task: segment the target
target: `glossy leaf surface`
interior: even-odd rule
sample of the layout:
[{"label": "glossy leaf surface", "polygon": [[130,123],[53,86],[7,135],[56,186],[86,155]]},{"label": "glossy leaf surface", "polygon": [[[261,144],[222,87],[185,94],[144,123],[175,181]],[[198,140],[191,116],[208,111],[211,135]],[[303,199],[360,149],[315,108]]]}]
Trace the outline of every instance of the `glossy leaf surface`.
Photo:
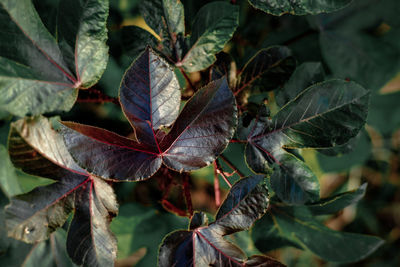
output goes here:
[{"label": "glossy leaf surface", "polygon": [[279,230],[277,234],[282,238],[298,245],[305,249],[309,249],[315,254],[327,261],[342,262],[352,262],[361,260],[371,254],[383,244],[383,240],[379,238],[371,236],[359,234],[334,231],[328,228],[316,220],[306,206],[289,207],[291,206],[274,206],[269,213],[265,216],[254,226],[252,234],[253,239],[256,245],[261,251],[266,252],[263,243],[271,241],[264,239],[264,235],[271,227],[275,227]]},{"label": "glossy leaf surface", "polygon": [[284,266],[276,261],[266,257],[256,256],[248,260],[244,252],[234,245],[223,238],[224,235],[228,235],[238,231],[249,229],[254,222],[266,212],[268,205],[268,193],[265,184],[259,184],[262,180],[264,176],[253,176],[241,180],[233,186],[230,193],[218,212],[216,221],[207,226],[203,226],[189,230],[179,230],[168,235],[164,240],[159,252],[159,266],[224,266],[262,266],[261,263],[266,265],[271,263],[271,266]]},{"label": "glossy leaf surface", "polygon": [[295,15],[315,14],[332,12],[342,8],[349,4],[353,0],[305,0],[301,1],[285,0],[248,0],[254,7],[262,10],[270,14],[279,16],[288,13]]},{"label": "glossy leaf surface", "polygon": [[32,243],[47,239],[51,232],[63,225],[72,209],[76,210],[68,233],[67,242],[67,250],[71,258],[78,264],[88,266],[95,266],[112,265],[116,254],[116,242],[108,227],[112,217],[117,213],[117,204],[111,187],[105,182],[96,177],[91,175],[76,165],[66,148],[60,135],[52,129],[50,122],[42,117],[20,120],[12,124],[10,136],[9,147],[12,162],[26,172],[35,175],[55,179],[55,183],[42,187],[38,187],[26,194],[13,197],[10,204],[6,209],[6,222],[9,235],[17,239]]},{"label": "glossy leaf surface", "polygon": [[0,23],[3,30],[0,34],[1,41],[0,48],[0,92],[2,96],[0,104],[2,109],[19,116],[23,116],[27,114],[39,114],[52,111],[69,110],[75,102],[79,87],[90,87],[99,79],[106,66],[108,55],[108,48],[105,43],[107,37],[107,33],[105,25],[108,14],[108,1],[103,0],[67,1],[60,1],[60,7],[63,11],[58,18],[57,29],[57,39],[50,34],[40,19],[30,0],[24,0],[17,3],[12,1],[2,0],[0,4]]},{"label": "glossy leaf surface", "polygon": [[[159,58],[148,49],[130,68],[123,79],[120,91],[120,97],[124,112],[135,128],[140,143],[99,128],[68,122],[64,122],[62,133],[68,150],[79,164],[88,171],[105,179],[120,180],[141,180],[152,176],[160,167],[162,162],[170,168],[180,171],[188,171],[200,168],[210,164],[226,147],[233,135],[237,120],[237,113],[235,99],[229,87],[225,78],[213,82],[200,89],[187,103],[179,115],[168,134],[163,133],[159,128],[163,125],[170,125],[175,119],[178,111],[180,95],[174,72]],[[147,78],[155,77],[155,81],[153,86]],[[146,63],[151,60],[150,64]]]},{"label": "glossy leaf surface", "polygon": [[269,90],[274,89],[288,79],[295,68],[296,64],[295,60],[291,52],[287,47],[281,46],[275,46],[268,48],[259,50],[247,63],[239,75],[236,87],[236,91],[241,91],[249,87],[255,88],[260,88],[260,90]]},{"label": "glossy leaf surface", "polygon": [[195,72],[206,68],[212,64],[216,59],[215,54],[221,51],[232,36],[238,24],[239,10],[237,6],[221,1],[217,1],[208,4],[202,7],[197,14],[194,20],[192,28],[192,33],[190,37],[190,49],[185,55],[181,62],[178,63],[188,72]]},{"label": "glossy leaf surface", "polygon": [[368,92],[357,84],[338,80],[333,80],[314,85],[305,90],[294,99],[288,103],[271,119],[260,116],[248,126],[247,134],[246,160],[251,168],[256,172],[266,173],[273,169],[273,173],[271,177],[271,185],[273,189],[282,200],[293,203],[301,203],[319,200],[319,189],[318,180],[308,167],[302,161],[292,154],[288,153],[285,149],[302,148],[327,148],[342,144],[356,135],[365,122],[367,114],[368,98]]}]

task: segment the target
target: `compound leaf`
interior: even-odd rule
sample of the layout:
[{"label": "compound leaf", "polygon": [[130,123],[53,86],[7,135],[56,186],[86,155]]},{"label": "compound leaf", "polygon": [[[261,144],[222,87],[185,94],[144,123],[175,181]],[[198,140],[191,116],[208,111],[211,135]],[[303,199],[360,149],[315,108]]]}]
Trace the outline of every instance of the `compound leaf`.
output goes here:
[{"label": "compound leaf", "polygon": [[190,48],[180,63],[179,61],[176,65],[181,65],[188,72],[195,72],[206,68],[213,64],[216,59],[215,54],[221,51],[232,36],[238,24],[239,9],[237,5],[232,5],[226,2],[216,1],[205,5],[198,12],[194,20],[192,28],[192,34],[190,37]]},{"label": "compound leaf", "polygon": [[260,9],[270,14],[278,16],[289,13],[295,15],[303,15],[310,14],[315,15],[315,14],[331,12],[335,11],[344,7],[349,4],[353,0],[332,0],[328,1],[324,0],[306,0],[302,1],[284,0],[249,0],[250,4],[252,4],[255,8]]},{"label": "compound leaf", "polygon": [[[11,159],[15,166],[30,174],[51,178],[57,182],[43,187],[38,187],[28,193],[11,198],[11,202],[6,208],[6,223],[9,235],[17,239],[32,243],[47,239],[50,233],[64,224],[70,212],[74,209],[75,215],[68,233],[67,244],[74,243],[73,249],[67,245],[68,253],[75,263],[87,266],[95,266],[112,265],[116,255],[116,242],[114,237],[108,229],[111,219],[117,212],[116,200],[112,189],[107,183],[88,173],[77,165],[68,152],[63,142],[62,136],[52,129],[50,122],[43,117],[28,118],[17,121],[12,124],[9,142],[9,148]],[[79,243],[75,240],[79,236]]]},{"label": "compound leaf", "polygon": [[100,77],[106,66],[108,49],[105,43],[107,36],[105,24],[108,13],[108,1],[102,0],[69,1],[63,0],[59,3],[63,11],[59,17],[57,34],[58,40],[50,34],[40,19],[30,0],[25,0],[18,2],[18,6],[14,1],[0,0],[0,18],[2,31],[0,37],[3,41],[0,45],[0,92],[2,96],[0,103],[2,109],[19,116],[30,114],[34,115],[59,110],[69,110],[75,102],[79,87],[88,87],[94,84]]},{"label": "compound leaf", "polygon": [[[268,205],[268,201],[267,190],[265,184],[258,184],[262,180],[262,176],[255,176],[242,179],[233,186],[231,191],[218,213],[216,221],[207,226],[203,226],[189,230],[180,230],[172,233],[167,236],[160,247],[159,254],[159,266],[210,266],[270,266],[284,266],[276,261],[267,257],[257,256],[247,259],[246,255],[238,247],[224,239],[223,236],[239,231],[249,229],[253,223],[265,213]],[[254,203],[258,204],[256,207]]]},{"label": "compound leaf", "polygon": [[293,203],[301,203],[318,200],[319,189],[318,180],[308,167],[298,158],[286,150],[296,148],[327,148],[343,144],[356,135],[364,124],[367,116],[368,92],[360,86],[352,82],[337,80],[332,80],[311,86],[302,92],[294,99],[288,103],[271,119],[259,117],[248,126],[248,133],[246,151],[246,160],[251,168],[256,172],[267,173],[273,169],[271,180],[271,185],[273,189],[282,200]]},{"label": "compound leaf", "polygon": [[[174,72],[168,68],[167,64],[148,48],[128,71],[121,86],[120,99],[124,112],[134,127],[140,143],[133,140],[99,128],[68,122],[63,122],[62,133],[67,147],[69,151],[80,166],[92,173],[105,179],[118,180],[141,180],[151,176],[160,168],[162,161],[169,168],[180,171],[191,171],[209,165],[225,149],[233,135],[237,120],[237,110],[235,100],[225,78],[215,81],[200,89],[187,103],[173,125],[167,135],[160,128],[173,122],[178,111],[180,94],[177,81]],[[129,161],[129,167],[125,166]]]}]

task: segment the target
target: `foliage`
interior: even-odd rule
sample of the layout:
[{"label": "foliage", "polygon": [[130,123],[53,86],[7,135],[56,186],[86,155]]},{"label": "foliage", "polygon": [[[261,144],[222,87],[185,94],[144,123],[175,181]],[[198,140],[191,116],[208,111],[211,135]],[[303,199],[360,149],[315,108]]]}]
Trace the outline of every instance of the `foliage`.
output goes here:
[{"label": "foliage", "polygon": [[[396,227],[389,229],[376,218],[375,213],[388,212],[395,222],[395,204],[399,191],[396,186],[398,154],[398,100],[400,60],[398,5],[397,0],[376,0],[292,1],[286,0],[196,1],[163,0],[141,1],[109,0],[28,0],[18,1],[0,0],[0,94],[0,263],[5,266],[134,266],[276,266],[293,265],[302,260],[312,266],[317,261],[352,263],[373,257],[376,262],[385,262],[385,255],[396,253]],[[267,254],[272,250],[278,251],[274,260]],[[391,258],[394,264],[400,262],[399,256]],[[327,171],[340,173],[329,177]],[[288,247],[298,249],[294,255]]]}]

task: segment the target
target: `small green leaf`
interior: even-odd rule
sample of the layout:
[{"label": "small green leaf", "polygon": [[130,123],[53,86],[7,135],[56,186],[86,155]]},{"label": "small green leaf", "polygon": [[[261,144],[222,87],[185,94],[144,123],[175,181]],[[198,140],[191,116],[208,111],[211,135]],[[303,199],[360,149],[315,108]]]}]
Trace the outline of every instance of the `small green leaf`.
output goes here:
[{"label": "small green leaf", "polygon": [[8,197],[9,197],[22,193],[22,191],[18,182],[16,173],[14,167],[11,162],[8,153],[7,149],[2,145],[0,145],[0,187]]},{"label": "small green leaf", "polygon": [[213,64],[216,59],[215,54],[221,51],[232,36],[238,24],[239,9],[237,5],[232,5],[226,2],[216,1],[217,2],[212,2],[202,7],[197,14],[192,26],[192,34],[190,37],[190,48],[182,60],[176,64],[182,66],[188,72],[193,72],[205,69],[206,68]]},{"label": "small green leaf", "polygon": [[349,4],[353,0],[332,0],[330,1],[322,0],[262,0],[249,0],[250,3],[256,8],[273,15],[280,16],[284,14],[289,13],[295,15],[303,15],[310,14],[315,15],[315,14],[331,12],[335,11],[344,7]]}]

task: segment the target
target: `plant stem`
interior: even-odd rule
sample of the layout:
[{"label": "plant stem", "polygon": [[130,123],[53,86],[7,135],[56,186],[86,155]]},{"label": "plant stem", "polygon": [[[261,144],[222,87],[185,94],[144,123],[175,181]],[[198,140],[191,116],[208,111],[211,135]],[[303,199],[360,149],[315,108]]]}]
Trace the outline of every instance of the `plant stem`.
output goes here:
[{"label": "plant stem", "polygon": [[214,162],[217,174],[220,174],[221,176],[230,188],[232,187],[232,184],[231,184],[226,176],[223,171],[217,160],[214,161]]},{"label": "plant stem", "polygon": [[184,175],[183,173],[183,182],[182,187],[183,185],[184,194],[188,211],[188,212],[191,218],[193,214],[193,208],[191,196],[189,178],[190,178],[189,174],[185,173]]},{"label": "plant stem", "polygon": [[220,186],[218,177],[217,166],[216,162],[213,163],[214,169],[214,184],[215,202],[216,206],[219,207],[221,203],[220,190]]},{"label": "plant stem", "polygon": [[187,212],[184,211],[178,208],[167,200],[165,199],[162,200],[162,204],[167,210],[171,210],[170,211],[175,213],[180,216],[187,217]]},{"label": "plant stem", "polygon": [[241,172],[240,172],[236,166],[224,156],[221,153],[220,158],[220,159],[224,161],[234,172],[238,174],[240,178],[244,178],[246,176]]}]

